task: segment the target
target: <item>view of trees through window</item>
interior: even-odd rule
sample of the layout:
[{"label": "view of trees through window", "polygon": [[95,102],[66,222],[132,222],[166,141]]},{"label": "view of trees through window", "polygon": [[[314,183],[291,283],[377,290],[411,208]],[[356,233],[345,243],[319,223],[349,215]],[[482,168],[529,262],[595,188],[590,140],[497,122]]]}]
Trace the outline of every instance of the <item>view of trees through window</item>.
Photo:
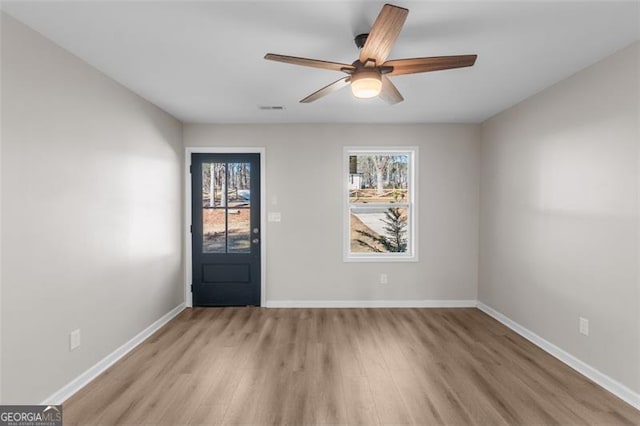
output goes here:
[{"label": "view of trees through window", "polygon": [[202,174],[203,228],[203,251],[207,253],[250,252],[250,171],[250,163],[203,163]]},{"label": "view of trees through window", "polygon": [[410,209],[409,189],[410,169],[410,155],[406,153],[394,153],[361,153],[349,155],[349,222],[350,252],[355,254],[362,253],[406,253],[409,247],[408,228]]}]

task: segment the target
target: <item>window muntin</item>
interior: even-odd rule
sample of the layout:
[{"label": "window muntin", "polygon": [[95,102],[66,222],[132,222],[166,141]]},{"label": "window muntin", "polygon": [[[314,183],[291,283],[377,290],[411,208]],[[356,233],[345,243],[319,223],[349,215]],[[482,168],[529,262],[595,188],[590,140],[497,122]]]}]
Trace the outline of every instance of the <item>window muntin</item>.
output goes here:
[{"label": "window muntin", "polygon": [[415,260],[415,156],[416,148],[345,148],[345,238],[345,261],[368,261]]}]

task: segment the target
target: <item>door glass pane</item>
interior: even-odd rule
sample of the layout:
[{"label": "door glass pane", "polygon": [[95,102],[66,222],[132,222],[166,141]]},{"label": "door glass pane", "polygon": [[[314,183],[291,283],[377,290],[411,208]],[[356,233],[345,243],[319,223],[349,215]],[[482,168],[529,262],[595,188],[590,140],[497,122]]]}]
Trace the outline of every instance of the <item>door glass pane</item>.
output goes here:
[{"label": "door glass pane", "polygon": [[225,229],[226,225],[226,209],[203,208],[203,253],[226,253],[226,233]]},{"label": "door glass pane", "polygon": [[348,179],[349,195],[349,203],[398,203],[407,202],[409,171],[409,154],[367,154],[350,155],[349,160],[349,175]]},{"label": "door glass pane", "polygon": [[356,253],[402,253],[407,252],[407,239],[408,209],[405,207],[370,209],[372,208],[351,208],[350,215],[350,242],[351,252]]},{"label": "door glass pane", "polygon": [[202,193],[203,207],[223,207],[226,200],[225,193],[226,167],[225,163],[203,163],[202,168]]},{"label": "door glass pane", "polygon": [[250,210],[247,208],[237,208],[239,209],[228,208],[228,253],[249,253],[251,250],[250,218]]},{"label": "door glass pane", "polygon": [[227,190],[228,202],[229,207],[250,207],[250,163],[228,163],[228,186]]}]

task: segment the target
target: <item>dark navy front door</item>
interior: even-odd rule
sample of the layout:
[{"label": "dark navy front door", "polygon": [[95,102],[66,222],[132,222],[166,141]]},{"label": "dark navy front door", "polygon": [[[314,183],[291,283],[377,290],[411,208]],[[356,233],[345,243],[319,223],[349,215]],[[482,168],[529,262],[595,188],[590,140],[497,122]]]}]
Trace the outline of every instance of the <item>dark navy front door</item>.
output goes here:
[{"label": "dark navy front door", "polygon": [[192,194],[192,248],[193,306],[239,306],[260,304],[260,238],[261,234],[260,213],[260,154],[206,154],[194,153],[191,158]]}]

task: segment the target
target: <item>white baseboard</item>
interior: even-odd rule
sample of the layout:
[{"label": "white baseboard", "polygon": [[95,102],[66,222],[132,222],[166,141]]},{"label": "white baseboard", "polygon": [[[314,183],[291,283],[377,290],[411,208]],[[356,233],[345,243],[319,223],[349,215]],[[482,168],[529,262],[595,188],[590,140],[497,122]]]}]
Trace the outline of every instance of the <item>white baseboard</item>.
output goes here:
[{"label": "white baseboard", "polygon": [[270,300],[266,302],[266,307],[271,308],[461,308],[476,307],[478,301],[474,300]]},{"label": "white baseboard", "polygon": [[40,405],[57,405],[61,404],[74,394],[85,386],[149,337],[181,312],[185,309],[185,304],[181,303],[135,336],[124,344],[56,392],[44,400]]},{"label": "white baseboard", "polygon": [[572,368],[593,381],[629,404],[640,410],[640,395],[619,382],[615,380],[548,341],[499,312],[483,303],[478,301],[477,306],[479,309],[495,319]]}]

